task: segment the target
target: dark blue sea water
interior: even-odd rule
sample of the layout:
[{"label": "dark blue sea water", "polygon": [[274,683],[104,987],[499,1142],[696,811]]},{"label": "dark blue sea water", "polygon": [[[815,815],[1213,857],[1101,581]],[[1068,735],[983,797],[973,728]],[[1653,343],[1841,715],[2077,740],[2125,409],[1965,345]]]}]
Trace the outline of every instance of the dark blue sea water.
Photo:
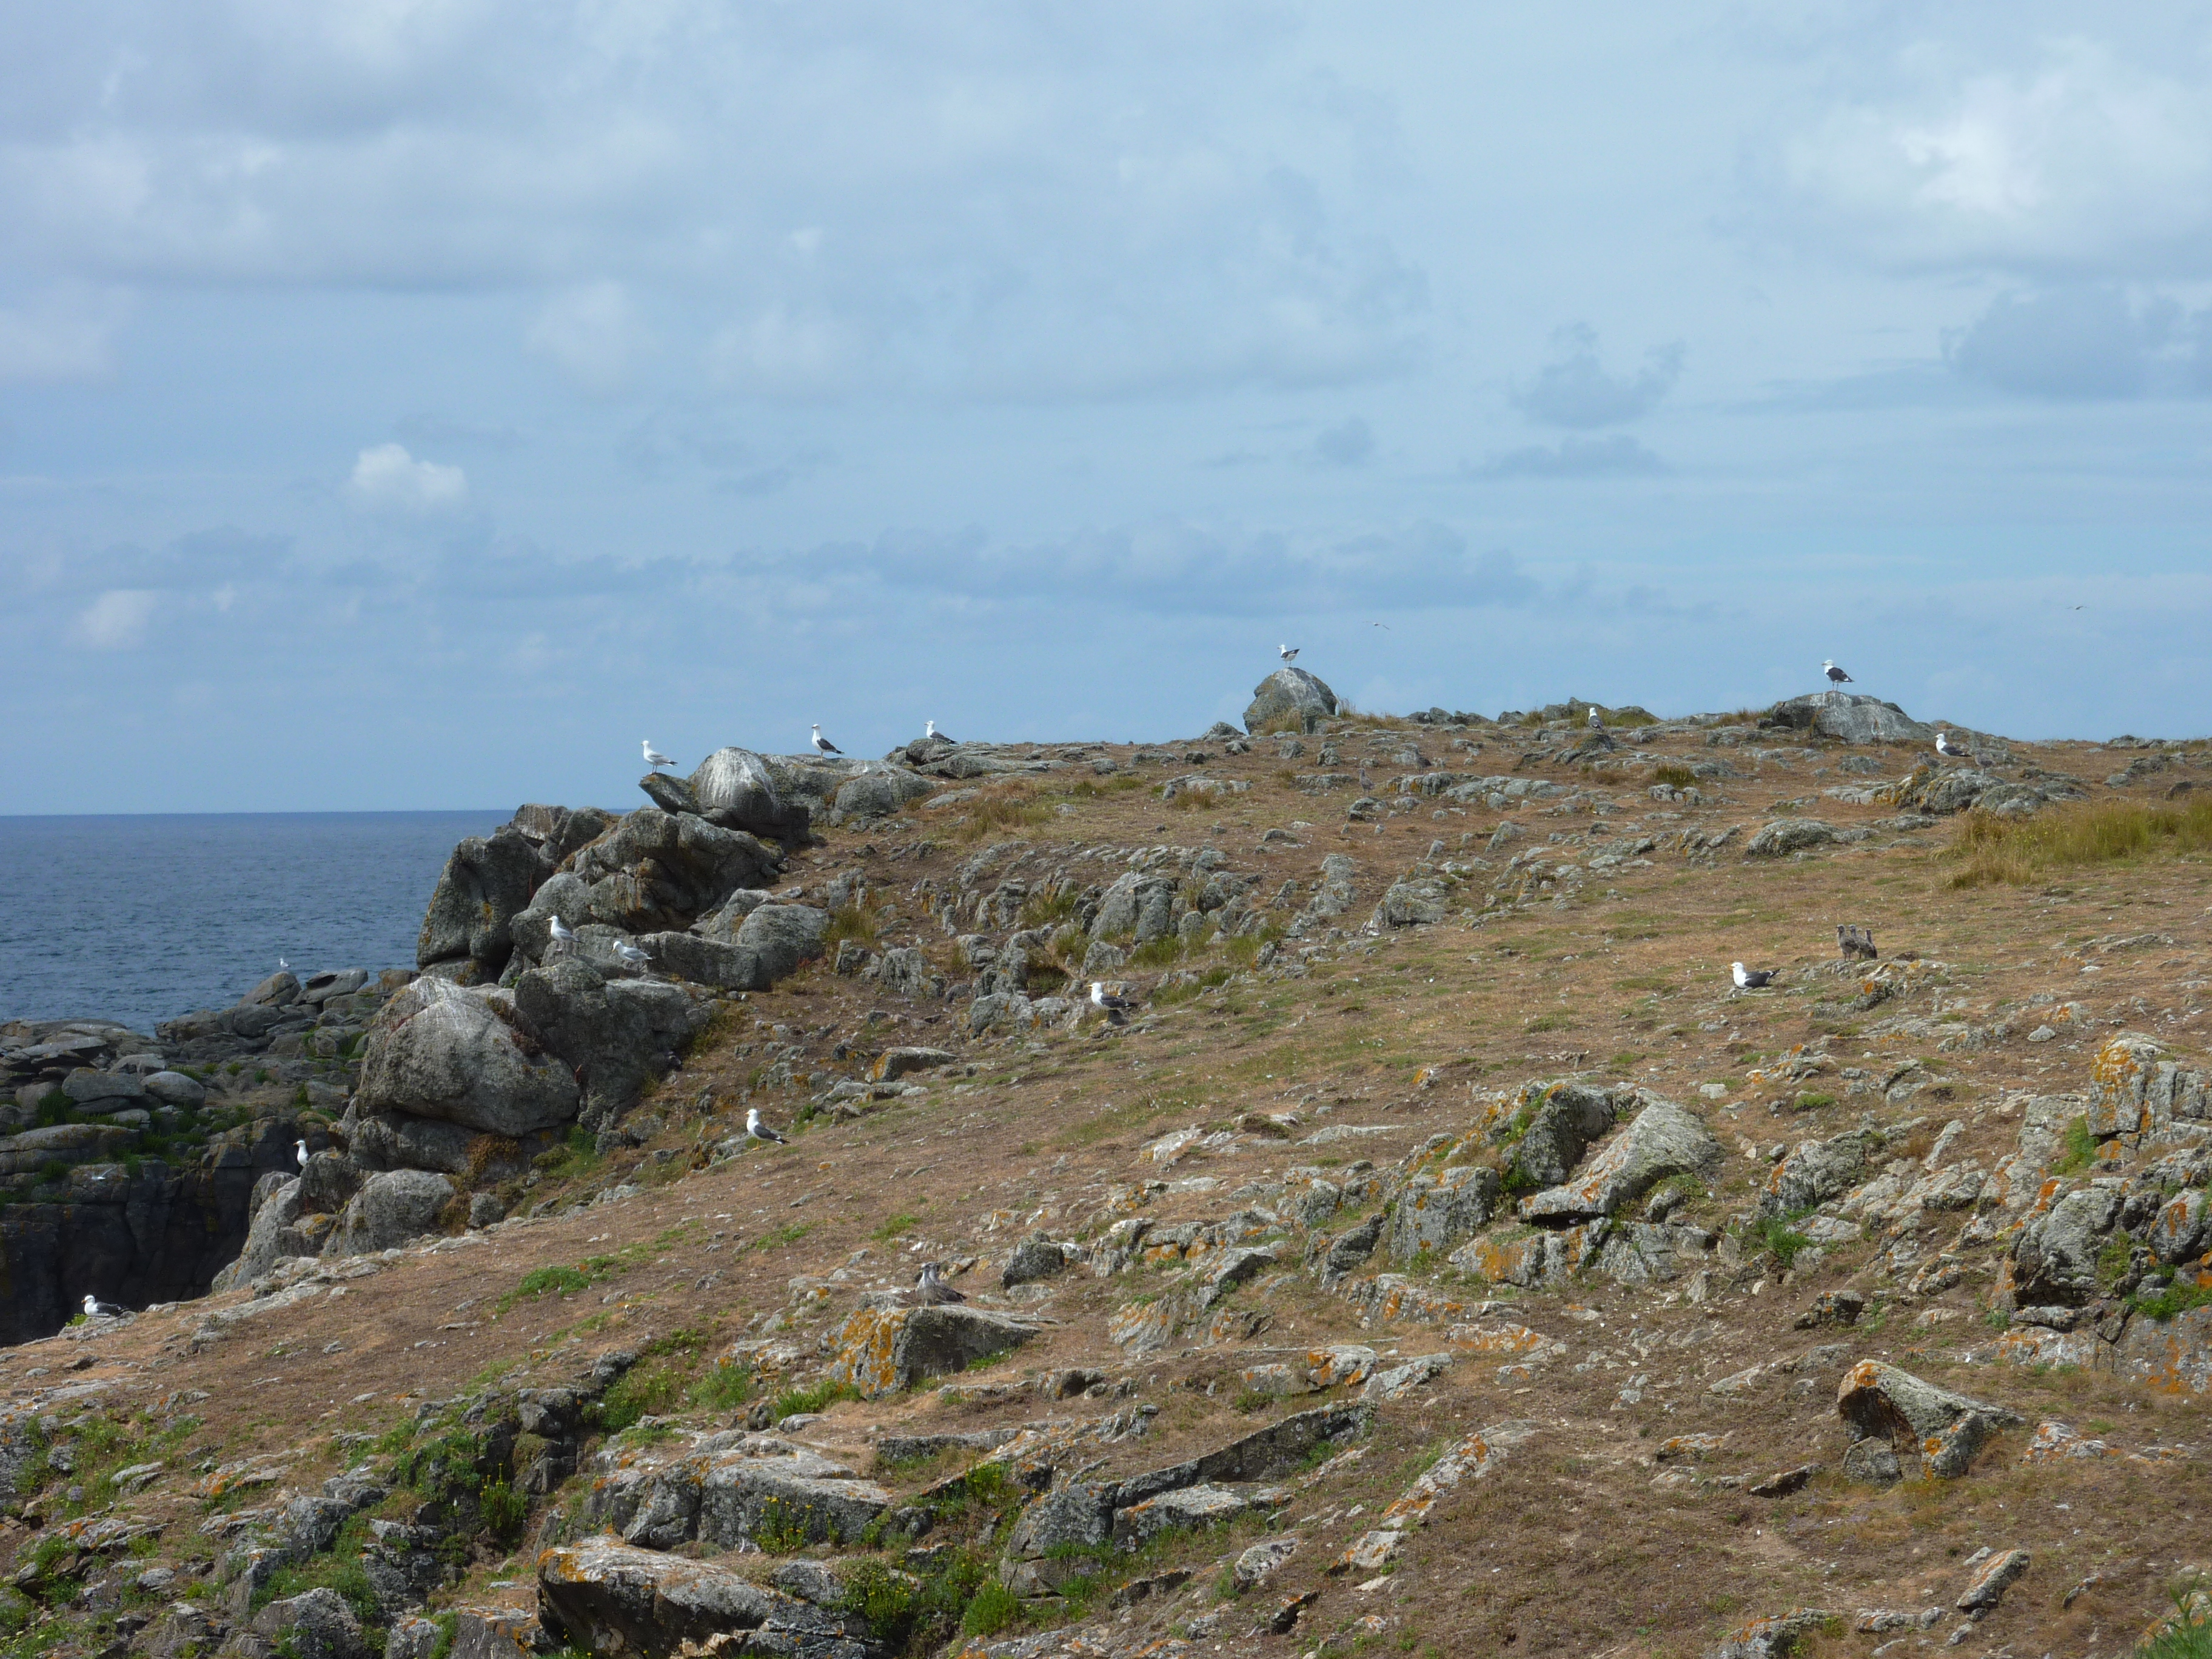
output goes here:
[{"label": "dark blue sea water", "polygon": [[455,842],[506,822],[509,811],[506,811],[0,817],[0,1019],[97,1016],[151,1032],[155,1020],[232,1002],[287,959],[300,974],[326,969],[414,967],[416,940],[427,902]]}]

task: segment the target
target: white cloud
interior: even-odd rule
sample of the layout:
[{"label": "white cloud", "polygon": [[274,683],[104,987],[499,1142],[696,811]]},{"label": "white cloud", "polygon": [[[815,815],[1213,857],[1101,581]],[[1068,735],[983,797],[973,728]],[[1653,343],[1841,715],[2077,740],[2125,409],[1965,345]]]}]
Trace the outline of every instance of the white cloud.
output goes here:
[{"label": "white cloud", "polygon": [[1908,85],[1892,96],[1834,106],[1752,163],[1759,185],[1779,194],[1778,210],[1802,231],[1886,264],[2154,277],[2212,275],[2212,84],[2200,52],[2150,69],[2094,40],[2070,38],[2044,43],[2033,66],[1995,69],[1961,62],[1957,52],[1921,46],[1895,65]]},{"label": "white cloud", "polygon": [[96,650],[125,650],[141,644],[156,605],[156,593],[146,589],[118,589],[103,592],[76,618],[71,635],[78,643]]},{"label": "white cloud", "polygon": [[1571,325],[1555,331],[1553,344],[1559,355],[1540,370],[1532,383],[1514,392],[1511,401],[1528,418],[1545,424],[1585,430],[1631,422],[1650,413],[1673,387],[1682,368],[1683,349],[1678,343],[1651,349],[1643,368],[1632,376],[1609,374],[1599,363],[1596,333],[1586,325]]},{"label": "white cloud", "polygon": [[605,279],[566,289],[549,300],[526,333],[526,344],[554,361],[576,384],[602,396],[622,389],[636,359],[653,347],[653,338],[638,318],[623,283]]},{"label": "white cloud", "polygon": [[421,515],[455,509],[466,502],[469,487],[462,468],[412,458],[404,446],[393,442],[363,449],[359,454],[348,488],[356,501],[367,507]]}]

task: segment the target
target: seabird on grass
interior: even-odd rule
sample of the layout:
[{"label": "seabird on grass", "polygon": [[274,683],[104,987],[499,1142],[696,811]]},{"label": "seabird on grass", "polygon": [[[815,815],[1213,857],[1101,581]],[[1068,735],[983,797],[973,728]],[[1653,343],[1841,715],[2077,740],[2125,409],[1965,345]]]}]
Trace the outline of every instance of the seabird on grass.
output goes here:
[{"label": "seabird on grass", "polygon": [[1965,751],[1951,745],[1948,730],[1939,730],[1935,746],[1936,753],[1946,757],[1960,757]]},{"label": "seabird on grass", "polygon": [[1840,954],[1846,957],[1874,959],[1878,954],[1869,929],[1859,925],[1838,924],[1837,930]]},{"label": "seabird on grass", "polygon": [[1127,1024],[1126,1013],[1136,1006],[1133,1002],[1108,992],[1103,981],[1090,981],[1089,999],[1092,1005],[1104,1012],[1110,1024],[1118,1026]]},{"label": "seabird on grass", "polygon": [[550,918],[548,955],[556,949],[565,953],[573,950],[575,936],[558,915],[555,914]]},{"label": "seabird on grass", "polygon": [[818,723],[811,726],[811,744],[820,756],[841,755],[842,751],[823,736]]},{"label": "seabird on grass", "polygon": [[118,1304],[100,1301],[93,1295],[88,1293],[83,1297],[82,1309],[85,1316],[94,1318],[122,1316],[130,1310]]},{"label": "seabird on grass", "polygon": [[918,1278],[913,1298],[919,1305],[935,1305],[962,1303],[967,1300],[963,1293],[945,1282],[939,1276],[938,1264],[933,1261],[924,1265]]},{"label": "seabird on grass", "polygon": [[1299,652],[1300,647],[1293,647],[1285,644],[1279,645],[1279,653],[1283,662],[1287,665],[1294,661]]},{"label": "seabird on grass", "polygon": [[926,721],[926,739],[941,740],[949,744],[957,742],[938,730],[933,719]]},{"label": "seabird on grass", "polygon": [[303,1139],[295,1142],[295,1159],[300,1169],[304,1171],[307,1166],[309,1160],[309,1154],[307,1145]]},{"label": "seabird on grass", "polygon": [[786,1137],[763,1121],[757,1106],[748,1109],[745,1130],[747,1139],[781,1145],[788,1144]]},{"label": "seabird on grass", "polygon": [[674,767],[676,763],[670,758],[654,750],[649,739],[641,740],[643,757],[651,769],[657,769],[662,767]]},{"label": "seabird on grass", "polygon": [[1748,969],[1741,961],[1732,963],[1733,981],[1736,988],[1744,989],[1762,988],[1771,985],[1776,977],[1776,970]]},{"label": "seabird on grass", "polygon": [[1832,660],[1824,659],[1822,666],[1825,675],[1833,687],[1852,682],[1852,677],[1840,668]]}]

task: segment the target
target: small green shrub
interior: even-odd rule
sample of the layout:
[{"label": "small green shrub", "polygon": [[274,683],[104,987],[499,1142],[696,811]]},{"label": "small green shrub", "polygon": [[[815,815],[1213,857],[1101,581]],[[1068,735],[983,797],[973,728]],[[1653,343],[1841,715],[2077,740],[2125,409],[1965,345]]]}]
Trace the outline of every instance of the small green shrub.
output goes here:
[{"label": "small green shrub", "polygon": [[986,1638],[995,1635],[1019,1621],[1023,1613],[1020,1601],[1012,1592],[994,1579],[984,1583],[969,1601],[962,1615],[960,1628],[963,1634]]},{"label": "small green shrub", "polygon": [[769,1498],[763,1502],[760,1516],[753,1527],[752,1536],[765,1552],[773,1554],[791,1554],[805,1549],[811,1540],[805,1509],[785,1504],[780,1498]]},{"label": "small green shrub", "polygon": [[534,1298],[549,1294],[572,1294],[588,1288],[590,1281],[584,1273],[572,1267],[562,1266],[551,1266],[532,1270],[519,1284],[514,1293],[516,1297]]},{"label": "small green shrub", "polygon": [[506,1480],[500,1480],[486,1486],[480,1496],[480,1509],[487,1528],[503,1542],[519,1536],[529,1514],[527,1496],[514,1490]]},{"label": "small green shrub", "polygon": [[2098,1143],[2090,1132],[2086,1116],[2077,1116],[2068,1122],[2064,1131],[2061,1153],[2051,1166],[2053,1173],[2062,1176],[2075,1174],[2093,1165],[2097,1160]]},{"label": "small green shrub", "polygon": [[825,1380],[811,1387],[792,1389],[778,1395],[772,1407],[774,1417],[779,1420],[787,1416],[819,1412],[836,1402],[859,1399],[858,1392],[848,1382]]},{"label": "small green shrub", "polygon": [[715,1362],[690,1389],[689,1403],[697,1408],[721,1411],[749,1402],[754,1393],[753,1380],[748,1367],[725,1360]]},{"label": "small green shrub", "polygon": [[1812,1239],[1795,1230],[1795,1222],[1802,1218],[1802,1212],[1784,1216],[1767,1216],[1759,1218],[1746,1230],[1748,1234],[1777,1256],[1784,1271],[1790,1268],[1800,1252],[1812,1245]]},{"label": "small green shrub", "polygon": [[2148,1295],[2138,1293],[2132,1300],[2132,1304],[2140,1314],[2157,1322],[2168,1322],[2184,1313],[2212,1303],[2212,1288],[2174,1282]]},{"label": "small green shrub", "polygon": [[1129,965],[1142,969],[1164,969],[1172,965],[1181,958],[1184,950],[1183,942],[1176,934],[1166,934],[1138,945],[1131,951],[1128,960]]}]

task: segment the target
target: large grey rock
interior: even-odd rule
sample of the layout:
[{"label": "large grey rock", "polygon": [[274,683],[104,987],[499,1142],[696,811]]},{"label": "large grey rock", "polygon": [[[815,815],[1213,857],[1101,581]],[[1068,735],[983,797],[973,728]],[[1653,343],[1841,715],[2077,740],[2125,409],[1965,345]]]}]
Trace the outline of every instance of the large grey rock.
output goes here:
[{"label": "large grey rock", "polygon": [[2178,1195],[2160,1207],[2147,1231],[2145,1241],[2158,1261],[2172,1266],[2194,1261],[2212,1241],[2212,1204],[2203,1188],[2191,1188]]},{"label": "large grey rock", "polygon": [[886,990],[913,997],[941,997],[945,982],[920,948],[907,946],[884,950],[876,964],[877,982]]},{"label": "large grey rock", "polygon": [[291,1659],[368,1659],[368,1650],[360,1624],[345,1600],[334,1589],[319,1588],[285,1600],[271,1601],[253,1616],[250,1627],[254,1634],[275,1644]]},{"label": "large grey rock", "polygon": [[63,1091],[72,1102],[86,1110],[99,1114],[143,1105],[147,1093],[143,1079],[135,1073],[120,1071],[100,1071],[82,1067],[72,1070],[64,1080]]},{"label": "large grey rock", "polygon": [[1930,1475],[1946,1480],[1965,1474],[1974,1455],[2000,1426],[2022,1422],[2020,1413],[1941,1388],[1883,1362],[1867,1360],[1852,1366],[1838,1388],[1837,1413],[1856,1437],[1880,1439],[1922,1455]]},{"label": "large grey rock", "polygon": [[1535,1098],[1527,1127],[1514,1146],[1508,1159],[1508,1173],[1518,1175],[1522,1184],[1544,1188],[1562,1183],[1583,1156],[1588,1146],[1613,1125],[1619,1103],[1610,1092],[1586,1085],[1569,1082],[1549,1085]]},{"label": "large grey rock", "polygon": [[1784,1659],[1797,1651],[1803,1641],[1832,1622],[1837,1615],[1826,1609],[1805,1607],[1772,1617],[1756,1620],[1733,1631],[1725,1640],[1706,1651],[1705,1659]]},{"label": "large grey rock", "polygon": [[1310,1409],[1280,1419],[1198,1457],[1124,1479],[1115,1488],[1114,1501],[1116,1509],[1202,1483],[1248,1483],[1276,1480],[1301,1469],[1320,1448],[1361,1435],[1373,1425],[1375,1407],[1367,1402],[1348,1402]]},{"label": "large grey rock", "polygon": [[549,877],[536,891],[528,905],[510,919],[508,931],[513,948],[531,963],[544,963],[551,949],[550,923],[556,915],[573,931],[593,921],[589,884],[571,871],[561,871]]},{"label": "large grey rock", "polygon": [[301,988],[301,981],[290,971],[281,969],[263,980],[240,999],[241,1004],[276,1007],[289,1006],[300,998]]},{"label": "large grey rock", "polygon": [[668,1070],[709,1016],[704,1007],[678,986],[649,980],[608,980],[583,961],[562,958],[520,975],[514,988],[514,1007],[546,1054],[582,1082],[576,1120],[596,1134],[635,1103],[647,1080]]},{"label": "large grey rock", "polygon": [[663,932],[645,936],[639,943],[661,973],[693,983],[727,990],[758,990],[769,988],[772,981],[763,971],[759,955],[750,948],[689,933]]},{"label": "large grey rock", "polygon": [[826,1370],[832,1380],[850,1383],[866,1399],[902,1391],[929,1377],[960,1372],[975,1362],[1009,1351],[1035,1338],[1040,1328],[1036,1323],[971,1306],[954,1304],[917,1308],[859,1310],[849,1317]]},{"label": "large grey rock", "polygon": [[1879,1132],[1862,1129],[1846,1132],[1827,1139],[1800,1142],[1774,1170],[1760,1198],[1760,1208],[1768,1214],[1801,1213],[1843,1194],[1858,1182],[1883,1142]]},{"label": "large grey rock", "polygon": [[503,825],[489,837],[466,837],[455,847],[427,908],[417,943],[418,967],[466,962],[468,979],[496,979],[513,950],[508,925],[514,915],[526,907],[546,870],[536,847],[511,825]]},{"label": "large grey rock", "polygon": [[1333,690],[1312,673],[1288,665],[1267,677],[1255,689],[1254,698],[1244,712],[1243,722],[1248,732],[1256,732],[1280,723],[1291,723],[1309,732],[1317,730],[1322,719],[1336,715],[1339,705]]},{"label": "large grey rock", "polygon": [[741,888],[732,891],[720,904],[693,923],[690,930],[707,939],[726,944],[735,944],[738,928],[753,910],[775,901],[773,893],[763,889]]},{"label": "large grey rock", "polygon": [[498,1138],[518,1149],[516,1156],[495,1156],[487,1162],[483,1156],[485,1136],[482,1131],[436,1119],[419,1118],[400,1113],[364,1115],[356,1111],[348,1116],[349,1138],[346,1163],[359,1173],[406,1168],[441,1171],[452,1176],[501,1177],[526,1172],[528,1154],[542,1150],[550,1129],[532,1136]]},{"label": "large grey rock", "polygon": [[757,1584],[723,1566],[629,1546],[604,1535],[546,1550],[538,1559],[539,1622],[556,1638],[589,1653],[669,1659],[687,1642],[703,1646],[716,1637],[738,1636],[734,1650],[805,1656],[806,1659],[872,1659],[871,1647],[848,1631],[846,1620],[792,1595]]},{"label": "large grey rock", "polygon": [[204,1086],[186,1073],[174,1071],[160,1071],[144,1078],[145,1093],[160,1103],[188,1110],[196,1109],[204,1103],[206,1093]]},{"label": "large grey rock", "polygon": [[1002,1288],[1040,1281],[1064,1272],[1069,1264],[1068,1255],[1060,1244],[1039,1233],[1016,1244],[1002,1271]]},{"label": "large grey rock", "polygon": [[738,1457],[719,1458],[706,1470],[702,1484],[697,1536],[703,1543],[730,1549],[765,1532],[799,1533],[810,1542],[850,1542],[858,1540],[890,1505],[890,1493],[875,1483],[846,1475],[818,1475],[802,1472],[793,1457]]},{"label": "large grey rock", "polygon": [[821,955],[830,920],[828,912],[805,905],[772,904],[756,907],[738,927],[734,944],[754,953],[767,982],[775,984],[795,971],[801,963]]},{"label": "large grey rock", "polygon": [[1933,742],[1936,729],[1909,716],[1898,705],[1868,696],[1847,693],[1838,690],[1810,694],[1776,704],[1759,722],[1762,726],[1813,732],[1850,744]]},{"label": "large grey rock", "polygon": [[[371,1031],[356,1105],[362,1114],[394,1113],[441,1120],[485,1133],[516,1137],[574,1119],[578,1114],[580,1097],[572,1060],[544,1051],[528,1018],[513,1019],[520,999],[502,991],[471,989],[426,975],[393,996]],[[579,963],[574,966],[597,983],[598,976]]]},{"label": "large grey rock", "polygon": [[1174,931],[1173,902],[1177,884],[1173,879],[1130,871],[1116,879],[1103,894],[1090,929],[1095,938],[1104,939],[1131,936],[1139,944],[1166,936]]},{"label": "large grey rock", "polygon": [[1760,828],[1744,846],[1744,858],[1770,858],[1784,856],[1791,853],[1834,842],[1838,837],[1833,826],[1817,819],[1790,817],[1775,820]]},{"label": "large grey rock", "polygon": [[710,755],[692,774],[688,782],[702,816],[714,823],[777,842],[787,847],[804,844],[810,833],[811,815],[809,807],[801,800],[787,800],[780,788],[766,757],[742,748],[726,747]]},{"label": "large grey rock", "polygon": [[210,1285],[210,1292],[221,1292],[249,1282],[270,1272],[278,1261],[289,1257],[316,1255],[319,1246],[299,1231],[296,1224],[303,1213],[300,1180],[296,1177],[284,1182],[255,1209],[243,1250],[236,1261],[216,1274]]},{"label": "large grey rock", "polygon": [[542,863],[547,870],[557,870],[577,852],[603,835],[620,820],[620,814],[595,807],[571,809],[544,804],[526,804],[517,811],[509,825],[538,851]]},{"label": "large grey rock", "polygon": [[455,1188],[443,1175],[419,1170],[396,1170],[371,1176],[348,1204],[341,1223],[331,1234],[323,1253],[333,1258],[368,1254],[395,1247],[434,1229],[441,1212],[454,1196]]},{"label": "large grey rock", "polygon": [[2098,1257],[2118,1222],[2124,1198],[2118,1188],[2091,1185],[2063,1195],[2041,1216],[2028,1223],[2014,1240],[2012,1254],[2016,1298],[2024,1304],[2078,1303],[2098,1288]]},{"label": "large grey rock", "polygon": [[1400,1265],[1409,1262],[1424,1249],[1443,1255],[1486,1225],[1496,1214],[1500,1188],[1498,1171],[1481,1165],[1451,1166],[1435,1175],[1421,1174],[1410,1176],[1400,1191],[1389,1214],[1387,1232],[1389,1255]]},{"label": "large grey rock", "polygon": [[1113,1540],[1118,1547],[1133,1551],[1160,1533],[1224,1523],[1254,1507],[1250,1496],[1222,1486],[1201,1482],[1116,1509],[1113,1519]]},{"label": "large grey rock", "polygon": [[118,1125],[56,1124],[0,1139],[0,1175],[32,1174],[52,1161],[71,1165],[105,1162],[121,1156],[135,1139],[130,1131]]},{"label": "large grey rock", "polygon": [[588,886],[592,919],[633,933],[680,930],[722,902],[735,888],[763,886],[782,866],[781,851],[746,831],[725,828],[704,817],[643,807],[626,816],[615,828],[574,856],[570,868]]},{"label": "large grey rock", "polygon": [[1568,1182],[1539,1192],[1522,1205],[1522,1217],[1531,1220],[1572,1220],[1611,1215],[1668,1177],[1685,1174],[1709,1180],[1724,1158],[1723,1148],[1698,1116],[1683,1107],[1655,1097]]},{"label": "large grey rock", "polygon": [[939,787],[936,781],[921,777],[902,768],[875,766],[848,781],[839,788],[834,799],[834,811],[840,820],[891,816],[908,804],[928,795]]}]

